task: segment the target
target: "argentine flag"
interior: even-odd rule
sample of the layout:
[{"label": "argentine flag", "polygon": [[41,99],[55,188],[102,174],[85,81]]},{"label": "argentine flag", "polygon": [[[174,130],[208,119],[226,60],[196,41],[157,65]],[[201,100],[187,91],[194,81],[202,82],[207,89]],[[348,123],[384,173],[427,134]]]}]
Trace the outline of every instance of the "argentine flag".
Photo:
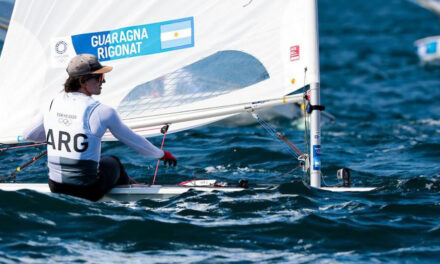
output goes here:
[{"label": "argentine flag", "polygon": [[161,49],[177,49],[194,45],[193,40],[193,23],[192,18],[183,21],[162,25],[160,27],[161,33],[160,37],[161,41]]}]

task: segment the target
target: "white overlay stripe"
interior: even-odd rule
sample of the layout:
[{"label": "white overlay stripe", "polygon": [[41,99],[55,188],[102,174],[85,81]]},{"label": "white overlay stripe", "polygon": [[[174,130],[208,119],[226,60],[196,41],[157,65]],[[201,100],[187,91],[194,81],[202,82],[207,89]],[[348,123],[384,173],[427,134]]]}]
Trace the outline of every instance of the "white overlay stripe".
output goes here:
[{"label": "white overlay stripe", "polygon": [[166,41],[179,39],[191,37],[192,35],[192,30],[191,28],[187,28],[187,29],[178,30],[174,31],[166,32],[161,33],[161,42]]}]

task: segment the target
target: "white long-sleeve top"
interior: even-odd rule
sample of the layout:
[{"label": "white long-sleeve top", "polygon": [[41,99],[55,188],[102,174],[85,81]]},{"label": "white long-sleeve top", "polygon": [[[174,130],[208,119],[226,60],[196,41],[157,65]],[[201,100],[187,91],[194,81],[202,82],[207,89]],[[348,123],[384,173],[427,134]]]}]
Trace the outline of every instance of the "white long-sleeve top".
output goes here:
[{"label": "white long-sleeve top", "polygon": [[[143,155],[153,158],[163,158],[164,152],[152,144],[146,139],[134,132],[123,123],[116,111],[116,110],[111,107],[101,104],[99,104],[92,113],[89,120],[90,128],[91,132],[97,137],[102,138],[107,129],[119,140],[130,147]],[[44,117],[42,114],[34,119],[30,126],[27,127],[23,133],[23,137],[27,140],[39,142],[46,141],[46,135],[44,127]],[[71,96],[80,97],[82,96],[88,96],[78,92],[73,92],[68,94]]]}]

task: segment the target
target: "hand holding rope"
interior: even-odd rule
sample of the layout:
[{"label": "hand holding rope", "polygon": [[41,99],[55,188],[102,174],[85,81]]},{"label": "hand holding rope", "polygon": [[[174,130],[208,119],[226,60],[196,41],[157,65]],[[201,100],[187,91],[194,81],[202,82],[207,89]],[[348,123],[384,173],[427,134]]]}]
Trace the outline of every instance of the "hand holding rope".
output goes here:
[{"label": "hand holding rope", "polygon": [[[161,160],[163,160],[165,165],[168,163],[166,162],[168,162],[170,166],[175,166],[177,165],[177,161],[173,155],[169,152],[165,150],[164,151],[164,155],[162,158],[158,159],[152,184],[154,185],[155,183],[156,178],[158,170],[159,165]],[[161,133],[164,135],[163,138],[161,146],[161,150],[163,150],[165,140],[167,131],[168,131],[169,126],[168,124],[161,128]]]}]

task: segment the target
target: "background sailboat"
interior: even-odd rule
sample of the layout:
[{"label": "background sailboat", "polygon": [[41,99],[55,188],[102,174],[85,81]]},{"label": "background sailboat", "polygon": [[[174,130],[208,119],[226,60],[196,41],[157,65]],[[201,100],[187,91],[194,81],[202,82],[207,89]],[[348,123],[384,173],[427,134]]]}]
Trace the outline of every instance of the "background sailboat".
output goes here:
[{"label": "background sailboat", "polygon": [[[429,36],[431,37],[426,37],[418,40],[413,43],[416,48],[418,57],[423,64],[440,64],[440,36]],[[413,2],[418,5],[431,11],[440,17],[440,1],[436,0],[414,0]]]}]

